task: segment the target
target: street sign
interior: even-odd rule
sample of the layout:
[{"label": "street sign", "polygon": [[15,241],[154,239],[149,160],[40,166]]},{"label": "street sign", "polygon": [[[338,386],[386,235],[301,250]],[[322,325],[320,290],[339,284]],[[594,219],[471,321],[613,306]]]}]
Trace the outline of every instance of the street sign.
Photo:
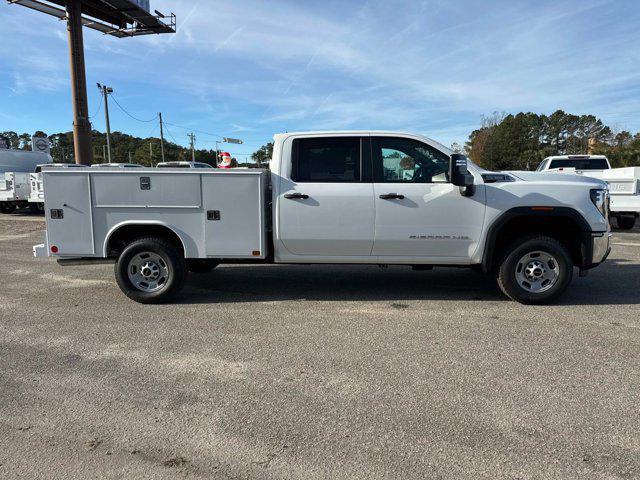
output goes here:
[{"label": "street sign", "polygon": [[240,139],[239,139],[223,137],[223,142],[228,143],[237,144],[241,144],[244,142]]}]

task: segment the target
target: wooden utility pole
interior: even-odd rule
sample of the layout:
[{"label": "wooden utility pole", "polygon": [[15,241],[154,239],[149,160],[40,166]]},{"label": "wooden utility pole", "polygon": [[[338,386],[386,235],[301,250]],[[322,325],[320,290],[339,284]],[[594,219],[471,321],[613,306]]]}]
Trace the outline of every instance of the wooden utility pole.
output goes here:
[{"label": "wooden utility pole", "polygon": [[97,84],[99,90],[102,94],[104,98],[105,119],[106,127],[107,152],[108,156],[108,163],[112,163],[111,152],[111,143],[110,138],[111,134],[110,127],[110,123],[108,105],[108,100],[107,95],[113,92],[112,88],[105,85]]},{"label": "wooden utility pole", "polygon": [[92,161],[91,136],[91,125],[89,119],[83,44],[82,17],[82,0],[66,0],[66,7],[69,48],[73,110],[74,119],[73,123],[74,139],[74,159],[77,164],[91,165]]},{"label": "wooden utility pole", "polygon": [[160,136],[161,156],[162,162],[164,162],[165,161],[164,148],[163,126],[162,117],[162,113],[160,112],[158,113],[160,125]]},{"label": "wooden utility pole", "polygon": [[190,140],[190,146],[192,157],[192,162],[195,162],[195,141],[196,137],[194,133],[193,132],[189,134],[188,135],[188,136]]}]

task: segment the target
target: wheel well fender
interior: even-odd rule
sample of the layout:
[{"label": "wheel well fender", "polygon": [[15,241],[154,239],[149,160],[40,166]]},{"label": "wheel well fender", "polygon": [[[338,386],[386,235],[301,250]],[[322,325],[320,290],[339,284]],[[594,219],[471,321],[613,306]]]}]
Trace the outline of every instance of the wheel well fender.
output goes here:
[{"label": "wheel well fender", "polygon": [[124,221],[112,227],[107,234],[103,246],[103,255],[106,257],[111,256],[122,248],[122,245],[136,238],[152,236],[158,236],[166,239],[175,245],[185,257],[193,256],[197,256],[193,242],[185,241],[185,235],[177,229],[164,222],[156,221]]},{"label": "wheel well fender", "polygon": [[570,207],[516,207],[505,212],[493,222],[488,229],[483,252],[482,269],[485,273],[491,271],[495,264],[499,260],[501,250],[517,237],[529,234],[536,234],[545,235],[555,238],[568,248],[576,265],[583,266],[585,259],[590,257],[588,250],[593,247],[590,241],[591,233],[591,227],[583,216],[576,210]]}]

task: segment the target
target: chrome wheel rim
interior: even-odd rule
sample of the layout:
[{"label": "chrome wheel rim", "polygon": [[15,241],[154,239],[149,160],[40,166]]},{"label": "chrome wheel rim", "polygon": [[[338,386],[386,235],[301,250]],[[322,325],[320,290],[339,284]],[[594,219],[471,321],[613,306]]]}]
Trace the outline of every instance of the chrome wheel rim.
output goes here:
[{"label": "chrome wheel rim", "polygon": [[149,293],[159,291],[167,285],[170,275],[168,266],[162,257],[156,253],[152,252],[141,252],[133,256],[129,262],[127,270],[129,279],[134,286],[141,291]]},{"label": "chrome wheel rim", "polygon": [[532,251],[522,256],[516,265],[515,276],[518,285],[529,293],[539,294],[549,290],[556,284],[559,277],[560,271],[559,265],[555,257],[548,253],[543,251]]}]

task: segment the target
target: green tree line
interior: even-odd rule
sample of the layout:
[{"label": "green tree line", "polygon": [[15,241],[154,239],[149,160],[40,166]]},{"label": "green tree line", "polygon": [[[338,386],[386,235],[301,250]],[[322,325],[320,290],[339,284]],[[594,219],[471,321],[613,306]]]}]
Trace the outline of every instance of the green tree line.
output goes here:
[{"label": "green tree line", "polygon": [[[160,138],[154,137],[140,138],[116,131],[111,133],[111,162],[130,162],[150,166],[162,161],[160,143]],[[48,135],[38,130],[34,135],[48,137],[51,145],[51,156],[56,163],[74,162],[73,147],[73,132],[67,132]],[[164,139],[164,161],[191,161],[192,157],[190,148],[184,147]],[[92,133],[93,163],[104,163],[108,161],[106,150],[106,134],[93,129]],[[31,150],[31,135],[26,133],[19,134],[13,131],[0,132],[0,137],[4,137],[8,147],[14,149]],[[195,149],[195,161],[216,165],[216,151],[212,149]]]},{"label": "green tree line", "polygon": [[585,154],[603,154],[608,157],[613,167],[640,165],[640,132],[634,135],[627,131],[615,132],[593,115],[575,115],[559,110],[549,115],[541,115],[529,112],[508,115],[495,112],[491,115],[483,117],[480,128],[473,131],[465,145],[466,154],[476,163],[490,170],[533,169],[547,156],[556,155]]},{"label": "green tree line", "polygon": [[[640,132],[633,134],[627,131],[616,132],[593,115],[575,115],[559,110],[550,115],[538,114],[532,112],[512,114],[496,113],[482,118],[480,127],[472,132],[464,147],[456,144],[453,150],[460,151],[464,150],[475,163],[492,170],[533,169],[547,156],[569,154],[605,154],[614,167],[640,165]],[[146,165],[156,164],[161,161],[159,137],[141,138],[114,131],[111,136],[112,162],[131,162]],[[73,162],[73,132],[48,135],[51,145],[51,154],[55,162]],[[191,150],[164,139],[165,161],[191,161]],[[252,163],[239,163],[234,161],[234,165],[245,166],[266,166],[272,155],[273,142],[264,145],[251,155]],[[9,144],[9,148],[31,149],[31,135],[25,133],[19,134],[13,131],[0,132]],[[106,162],[106,134],[95,130],[92,134],[94,163]],[[195,161],[216,165],[216,152],[212,149],[195,149]],[[44,132],[35,132],[38,136],[48,136]]]}]

